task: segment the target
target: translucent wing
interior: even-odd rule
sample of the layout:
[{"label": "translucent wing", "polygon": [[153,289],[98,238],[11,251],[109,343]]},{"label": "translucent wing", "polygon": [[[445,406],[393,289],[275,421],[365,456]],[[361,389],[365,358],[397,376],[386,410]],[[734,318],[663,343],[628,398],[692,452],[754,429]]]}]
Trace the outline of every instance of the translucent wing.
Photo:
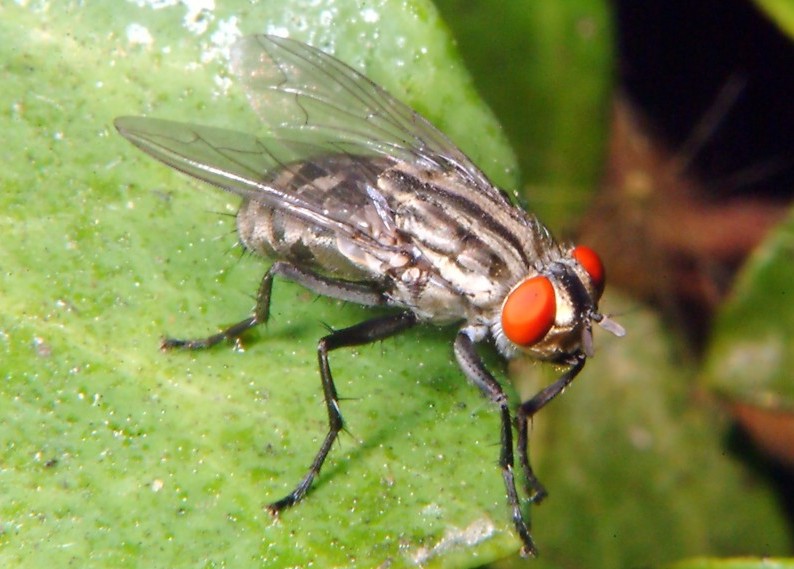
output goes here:
[{"label": "translucent wing", "polygon": [[[312,223],[338,231],[377,247],[384,244],[351,223],[350,208],[335,206],[361,204],[380,213],[361,212],[366,219],[381,218],[383,227],[391,226],[376,190],[378,177],[384,169],[397,162],[408,162],[422,169],[439,170],[499,206],[511,206],[505,196],[493,186],[470,160],[430,123],[362,75],[331,56],[298,41],[272,36],[247,36],[232,47],[232,69],[242,82],[251,104],[266,124],[266,134],[259,136],[214,127],[139,117],[120,117],[114,122],[120,133],[144,151],[173,168],[247,198],[292,213]],[[317,176],[306,171],[327,170],[328,156],[345,156],[348,172],[337,172],[339,181],[334,188],[334,207],[329,207],[328,188],[316,185]],[[282,183],[286,171],[290,184]]]},{"label": "translucent wing", "polygon": [[493,193],[495,198],[503,202],[504,198],[489,182],[482,172],[442,133],[420,115],[364,76],[337,59],[311,46],[292,39],[263,35],[242,37],[231,49],[231,67],[245,88],[250,104],[276,138],[315,143],[330,152],[345,152],[357,155],[378,154],[457,174],[468,184],[479,191]]},{"label": "translucent wing", "polygon": [[[302,173],[315,162],[308,158],[298,162],[282,162],[284,155],[290,151],[302,156],[316,156],[318,166],[327,154],[313,145],[268,138],[261,138],[236,131],[187,123],[142,117],[117,117],[114,123],[119,132],[131,142],[150,155],[177,170],[253,201],[261,202],[275,209],[284,209],[309,222],[350,236],[360,241],[371,241],[373,246],[383,246],[353,225],[348,210],[343,207],[328,208],[328,192],[319,190],[295,192],[295,186],[312,186],[314,179]],[[351,161],[358,169],[348,177],[358,182],[338,188],[348,194],[341,201],[351,204],[360,203],[364,200],[371,202],[374,190],[370,187],[383,169],[375,162],[363,160],[359,162]],[[275,181],[286,173],[292,174],[293,182],[286,186]]]}]

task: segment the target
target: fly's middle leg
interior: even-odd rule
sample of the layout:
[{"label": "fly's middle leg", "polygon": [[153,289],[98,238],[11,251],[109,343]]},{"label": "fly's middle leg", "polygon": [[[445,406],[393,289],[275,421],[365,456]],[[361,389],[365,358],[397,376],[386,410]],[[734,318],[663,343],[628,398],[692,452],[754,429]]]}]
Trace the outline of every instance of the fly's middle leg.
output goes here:
[{"label": "fly's middle leg", "polygon": [[329,430],[307,473],[294,489],[285,497],[271,504],[267,508],[270,513],[275,516],[282,510],[295,504],[304,497],[321,468],[333,444],[344,425],[338,402],[338,398],[331,372],[328,359],[329,352],[339,348],[366,344],[387,338],[411,327],[417,323],[417,318],[413,313],[406,312],[397,314],[379,317],[341,330],[336,331],[320,340],[317,347],[320,373],[329,422]]},{"label": "fly's middle leg", "polygon": [[336,280],[298,267],[286,262],[276,262],[268,270],[262,278],[257,294],[255,308],[251,316],[217,333],[204,338],[192,339],[165,338],[161,343],[161,349],[167,350],[176,348],[194,350],[208,348],[223,341],[237,339],[248,330],[259,324],[268,322],[269,317],[273,278],[278,275],[297,283],[320,295],[371,306],[386,304],[386,298],[371,284]]}]

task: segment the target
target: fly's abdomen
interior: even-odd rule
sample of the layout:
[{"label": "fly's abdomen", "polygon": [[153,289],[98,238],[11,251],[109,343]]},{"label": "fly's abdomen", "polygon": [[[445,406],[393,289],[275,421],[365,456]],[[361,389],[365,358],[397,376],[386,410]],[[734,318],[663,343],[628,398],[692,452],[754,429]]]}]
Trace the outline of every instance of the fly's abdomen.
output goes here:
[{"label": "fly's abdomen", "polygon": [[[382,280],[393,256],[399,249],[392,219],[385,203],[379,203],[363,172],[378,174],[391,163],[387,160],[339,154],[322,156],[300,163],[290,164],[271,174],[264,182],[294,197],[302,203],[311,205],[312,209],[291,207],[286,201],[275,207],[264,201],[244,200],[238,213],[237,222],[240,239],[248,250],[275,260],[283,260],[343,279],[358,281],[378,281]],[[313,214],[336,222],[321,224],[313,220]]]},{"label": "fly's abdomen", "polygon": [[237,216],[238,234],[243,245],[251,252],[270,259],[288,261],[299,266],[313,269],[325,274],[346,280],[367,281],[375,280],[366,262],[356,262],[348,255],[343,254],[338,245],[338,239],[334,232],[310,223],[283,210],[275,210],[261,203],[253,201],[243,201]]}]

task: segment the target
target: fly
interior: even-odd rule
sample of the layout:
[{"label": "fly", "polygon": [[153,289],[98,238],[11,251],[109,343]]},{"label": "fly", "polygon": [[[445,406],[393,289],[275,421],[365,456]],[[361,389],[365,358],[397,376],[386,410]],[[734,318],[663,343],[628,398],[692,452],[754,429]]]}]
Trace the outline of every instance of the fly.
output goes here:
[{"label": "fly", "polygon": [[[273,280],[276,276],[293,281],[318,294],[366,305],[393,308],[391,312],[320,338],[316,351],[330,428],[305,476],[289,494],[266,507],[273,516],[300,501],[311,487],[344,423],[327,355],[335,349],[380,341],[421,323],[460,325],[453,346],[457,362],[464,375],[499,408],[501,419],[500,465],[515,529],[522,543],[522,555],[535,555],[536,549],[523,515],[514,472],[514,448],[528,502],[537,503],[547,494],[531,468],[528,453],[528,421],[571,383],[592,353],[592,321],[620,337],[624,329],[597,311],[605,280],[605,270],[597,254],[585,246],[561,246],[535,217],[516,207],[449,139],[418,114],[346,64],[304,43],[282,37],[259,35],[241,38],[231,49],[231,70],[243,86],[252,107],[265,123],[267,134],[258,136],[213,127],[142,117],[119,117],[114,122],[119,132],[136,146],[171,167],[243,198],[236,218],[240,242],[247,250],[275,260],[260,282],[253,315],[217,334],[194,340],[165,339],[162,348],[202,349],[233,338],[268,320]],[[557,380],[517,407],[515,445],[512,414],[505,392],[478,355],[476,345],[489,339],[506,359],[522,354],[568,367]]]}]

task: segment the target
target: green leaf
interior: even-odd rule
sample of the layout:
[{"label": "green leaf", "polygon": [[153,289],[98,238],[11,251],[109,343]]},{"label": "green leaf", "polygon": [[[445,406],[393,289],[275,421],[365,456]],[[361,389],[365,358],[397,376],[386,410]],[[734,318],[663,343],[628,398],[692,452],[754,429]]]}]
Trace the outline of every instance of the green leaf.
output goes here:
[{"label": "green leaf", "polygon": [[499,558],[517,549],[497,465],[499,418],[455,368],[449,345],[453,331],[418,331],[379,345],[332,354],[332,362],[348,427],[307,500],[274,522],[261,507],[289,491],[305,472],[327,428],[314,348],[326,322],[337,328],[369,318],[371,312],[309,295],[283,281],[276,284],[272,323],[248,338],[243,352],[227,346],[201,353],[159,353],[160,334],[202,335],[247,316],[264,264],[232,253],[234,221],[235,198],[191,183],[142,155],[111,129],[114,116],[137,113],[239,128],[256,125],[242,95],[229,84],[221,49],[229,43],[222,31],[288,31],[329,48],[429,114],[444,107],[444,126],[476,157],[496,177],[508,184],[515,163],[493,117],[478,101],[432,4],[417,1],[363,9],[359,2],[231,2],[218,9],[193,13],[190,4],[32,2],[0,6],[0,45],[4,82],[0,120],[3,143],[0,343],[4,370],[0,408],[3,415],[0,566],[62,567],[76,562],[85,567],[342,566],[469,565]]},{"label": "green leaf", "polygon": [[790,0],[755,0],[755,2],[762,11],[778,25],[790,38],[794,36],[794,3]]},{"label": "green leaf", "polygon": [[791,287],[794,275],[794,209],[787,220],[772,230],[764,242],[754,253],[743,269],[729,299],[719,312],[707,359],[704,380],[709,387],[730,399],[777,409],[794,409],[794,386],[791,380],[791,371],[794,367],[794,336],[790,333],[794,326],[794,304]]},{"label": "green leaf", "polygon": [[791,299],[791,283],[794,277],[794,213],[793,209],[787,219],[771,231],[746,264],[734,286],[731,296],[718,313],[702,379],[704,385],[719,396],[720,400],[752,437],[755,443],[778,461],[788,465],[794,461],[794,388],[791,381],[791,370],[794,363],[794,340],[790,332],[794,326],[794,303]]}]

